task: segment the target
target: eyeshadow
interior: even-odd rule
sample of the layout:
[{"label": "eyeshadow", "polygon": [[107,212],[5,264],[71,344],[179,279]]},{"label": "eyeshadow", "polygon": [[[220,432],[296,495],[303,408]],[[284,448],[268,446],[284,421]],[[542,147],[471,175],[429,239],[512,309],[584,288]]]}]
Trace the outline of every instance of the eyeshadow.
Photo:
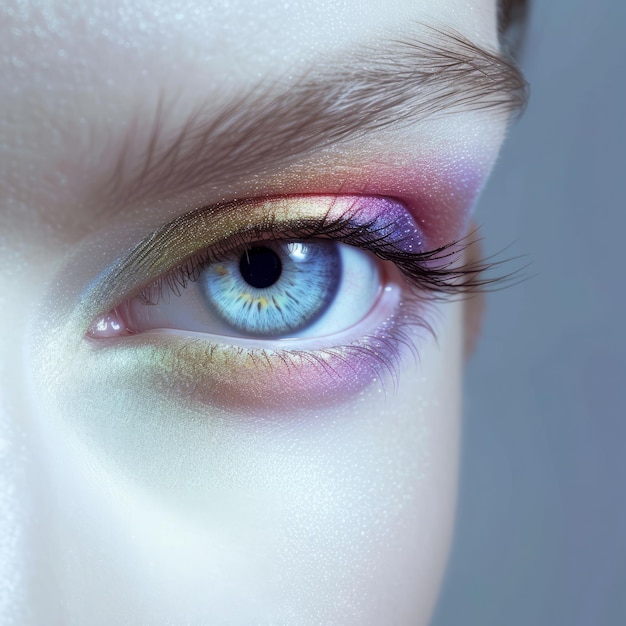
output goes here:
[{"label": "eyeshadow", "polygon": [[329,218],[347,218],[356,225],[368,225],[369,229],[379,237],[384,235],[389,244],[399,251],[406,252],[420,252],[426,249],[424,235],[404,205],[397,200],[381,197],[358,197],[349,208],[343,206],[343,202],[332,211]]}]

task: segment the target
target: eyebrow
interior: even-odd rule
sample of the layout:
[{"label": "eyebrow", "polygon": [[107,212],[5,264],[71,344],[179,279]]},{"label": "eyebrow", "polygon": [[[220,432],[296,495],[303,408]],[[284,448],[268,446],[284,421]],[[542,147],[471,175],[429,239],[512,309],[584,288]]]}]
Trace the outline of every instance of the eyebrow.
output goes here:
[{"label": "eyebrow", "polygon": [[395,40],[375,49],[361,49],[338,63],[327,63],[311,69],[288,86],[278,81],[253,86],[247,93],[217,108],[213,102],[206,101],[197,106],[177,128],[168,130],[168,108],[165,97],[161,96],[147,134],[143,115],[134,117],[113,167],[97,191],[108,207],[120,207],[139,200],[181,193],[210,183],[219,184],[278,168],[293,159],[372,132],[392,128],[396,129],[457,112],[488,110],[511,119],[524,110],[528,96],[528,86],[515,62],[504,54],[481,47],[458,33],[428,28],[432,41]]}]

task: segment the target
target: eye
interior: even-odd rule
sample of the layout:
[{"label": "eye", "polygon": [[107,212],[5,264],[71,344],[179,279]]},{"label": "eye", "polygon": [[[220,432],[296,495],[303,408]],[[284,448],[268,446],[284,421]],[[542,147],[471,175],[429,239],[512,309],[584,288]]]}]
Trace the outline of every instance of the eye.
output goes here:
[{"label": "eye", "polygon": [[[98,321],[90,333],[94,337],[113,330],[112,324],[118,329],[117,334],[142,332],[157,329],[189,331],[225,337],[255,337],[261,339],[293,337],[318,337],[340,332],[360,321],[373,306],[381,290],[380,261],[370,254],[357,248],[325,239],[313,239],[304,241],[263,240],[240,246],[224,254],[211,256],[197,263],[192,259],[187,265],[187,281],[180,268],[159,284],[130,299],[108,317]],[[193,273],[188,271],[193,262]]]},{"label": "eye", "polygon": [[454,242],[438,248],[429,248],[412,212],[400,202],[389,198],[352,196],[303,196],[243,201],[194,211],[168,224],[135,247],[104,276],[84,300],[113,304],[93,320],[87,332],[95,359],[105,348],[117,354],[117,366],[132,368],[133,361],[141,361],[143,376],[150,372],[159,388],[173,396],[184,392],[184,401],[253,407],[316,404],[343,397],[398,367],[404,351],[419,352],[419,342],[431,333],[431,304],[444,295],[468,292],[480,286],[482,265],[459,266],[460,247]]}]

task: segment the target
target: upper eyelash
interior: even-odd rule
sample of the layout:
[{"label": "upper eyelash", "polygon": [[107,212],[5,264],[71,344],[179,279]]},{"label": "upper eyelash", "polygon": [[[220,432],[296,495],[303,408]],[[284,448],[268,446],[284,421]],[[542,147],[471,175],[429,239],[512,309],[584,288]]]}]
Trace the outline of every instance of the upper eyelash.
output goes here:
[{"label": "upper eyelash", "polygon": [[453,296],[471,295],[497,283],[509,282],[518,272],[494,277],[485,275],[487,271],[506,262],[485,259],[474,262],[459,262],[468,248],[477,243],[475,230],[465,237],[428,251],[410,252],[402,249],[401,244],[409,240],[398,239],[391,224],[380,226],[375,218],[366,223],[354,224],[347,216],[333,219],[325,218],[293,225],[285,224],[278,226],[272,224],[243,235],[233,236],[222,242],[192,255],[136,295],[143,304],[156,305],[163,299],[165,287],[179,297],[189,283],[196,281],[207,264],[218,261],[226,254],[260,240],[310,240],[326,238],[367,250],[382,260],[394,263],[403,275],[409,287],[417,294],[434,299]]}]

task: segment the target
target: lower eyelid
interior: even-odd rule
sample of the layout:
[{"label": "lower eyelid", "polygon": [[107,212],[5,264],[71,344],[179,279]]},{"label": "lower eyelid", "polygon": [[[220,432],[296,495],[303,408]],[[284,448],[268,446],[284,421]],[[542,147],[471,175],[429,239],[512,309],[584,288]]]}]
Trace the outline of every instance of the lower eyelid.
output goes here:
[{"label": "lower eyelid", "polygon": [[150,331],[139,335],[106,341],[106,350],[99,341],[90,340],[92,363],[96,368],[101,354],[110,369],[112,363],[120,380],[135,376],[139,370],[146,385],[169,397],[178,397],[183,404],[219,406],[249,413],[275,408],[285,410],[332,404],[347,400],[359,391],[390,374],[394,376],[398,365],[408,352],[418,351],[420,342],[430,334],[430,326],[425,319],[427,306],[410,295],[397,283],[383,294],[381,303],[361,322],[342,335],[323,338],[294,340],[273,340],[266,348],[251,340],[225,343],[174,331]]}]

